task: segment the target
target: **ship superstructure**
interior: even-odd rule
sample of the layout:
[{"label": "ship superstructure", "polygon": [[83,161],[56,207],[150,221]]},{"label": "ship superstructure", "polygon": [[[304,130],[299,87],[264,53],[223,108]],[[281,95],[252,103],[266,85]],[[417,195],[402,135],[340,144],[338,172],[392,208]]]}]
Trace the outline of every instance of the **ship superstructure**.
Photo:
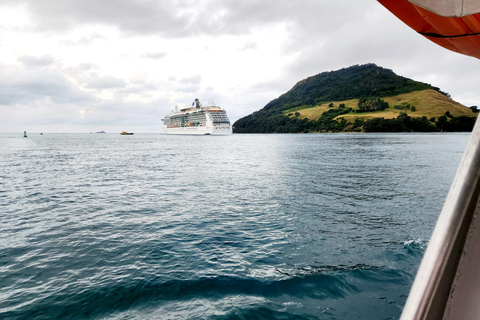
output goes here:
[{"label": "ship superstructure", "polygon": [[162,119],[162,129],[168,134],[180,134],[203,135],[232,135],[232,127],[224,109],[218,106],[211,100],[204,108],[198,99],[195,99],[191,107],[180,109],[180,111],[176,105],[173,111]]}]

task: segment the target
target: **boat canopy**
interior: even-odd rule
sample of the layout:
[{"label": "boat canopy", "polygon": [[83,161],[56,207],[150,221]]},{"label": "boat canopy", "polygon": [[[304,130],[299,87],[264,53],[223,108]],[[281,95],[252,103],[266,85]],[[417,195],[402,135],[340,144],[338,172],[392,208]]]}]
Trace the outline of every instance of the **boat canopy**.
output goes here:
[{"label": "boat canopy", "polygon": [[377,0],[379,2],[401,20],[413,29],[430,40],[439,45],[452,51],[480,59],[480,1],[474,0]]}]

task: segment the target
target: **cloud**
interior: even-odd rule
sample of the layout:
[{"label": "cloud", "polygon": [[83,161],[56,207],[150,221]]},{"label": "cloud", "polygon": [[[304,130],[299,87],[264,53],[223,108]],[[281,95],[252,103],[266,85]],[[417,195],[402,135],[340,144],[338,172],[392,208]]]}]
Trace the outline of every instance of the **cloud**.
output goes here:
[{"label": "cloud", "polygon": [[52,56],[48,55],[44,55],[39,57],[35,56],[27,55],[23,55],[19,57],[18,56],[17,60],[27,67],[43,67],[48,66],[54,64],[55,60]]},{"label": "cloud", "polygon": [[[187,37],[208,34],[250,34],[256,29],[273,24],[289,22],[296,26],[318,31],[325,30],[325,26],[336,27],[330,23],[334,17],[335,24],[341,24],[351,16],[356,14],[363,15],[363,8],[369,8],[368,2],[349,1],[319,0],[307,0],[294,2],[287,0],[269,0],[259,1],[253,0],[239,1],[235,0],[213,1],[197,1],[179,0],[175,1],[135,0],[85,0],[81,1],[73,0],[54,1],[50,0],[16,0],[25,5],[31,18],[36,25],[37,30],[50,31],[68,31],[75,27],[83,25],[103,25],[114,26],[123,32],[131,35],[140,34],[159,34],[168,38],[175,37]],[[329,19],[320,18],[327,15]]]},{"label": "cloud", "polygon": [[99,70],[100,68],[97,64],[89,63],[80,63],[77,68],[78,69],[84,71],[86,71]]},{"label": "cloud", "polygon": [[183,95],[187,97],[188,100],[191,95],[198,95],[201,88],[200,86],[202,82],[202,76],[198,74],[188,77],[180,79],[176,79],[175,77],[170,77],[164,85],[165,88],[175,91],[178,94]]},{"label": "cloud", "polygon": [[24,3],[31,17],[37,26],[37,30],[48,31],[68,31],[80,25],[108,25],[117,27],[126,33],[138,34],[153,33],[170,33],[177,34],[182,33],[189,22],[182,12],[184,8],[188,9],[189,6],[182,1],[176,1],[172,2],[148,0],[139,1],[135,0],[106,0],[102,1],[90,0],[64,0],[60,1],[44,0],[18,0],[18,3]]},{"label": "cloud", "polygon": [[76,87],[63,75],[55,71],[43,69],[34,69],[28,70],[16,67],[0,67],[0,105],[7,106],[12,106],[20,104],[24,104],[46,99],[58,103],[76,103],[82,101],[91,101],[92,97],[86,93],[80,90]]},{"label": "cloud", "polygon": [[180,80],[181,83],[187,85],[198,85],[200,84],[202,80],[202,76],[199,74],[195,74],[197,75],[193,75],[187,78],[184,78]]},{"label": "cloud", "polygon": [[116,78],[112,76],[103,76],[105,77],[96,78],[89,80],[89,81],[85,87],[91,89],[103,90],[106,89],[114,89],[125,88],[126,86],[126,82],[125,80]]},{"label": "cloud", "polygon": [[160,52],[152,53],[148,52],[150,53],[146,53],[142,56],[144,57],[152,59],[160,59],[164,58],[167,54],[166,52]]},{"label": "cloud", "polygon": [[149,82],[143,81],[130,81],[128,87],[124,88],[121,92],[128,94],[142,94],[151,92],[157,90],[161,87],[166,87],[166,84],[162,83],[163,84],[157,84]]},{"label": "cloud", "polygon": [[252,41],[248,41],[248,42],[244,44],[245,45],[237,50],[241,51],[257,49],[258,48],[258,44],[257,43]]},{"label": "cloud", "polygon": [[60,41],[60,44],[62,44],[66,46],[84,46],[92,44],[95,40],[103,40],[107,39],[102,35],[97,33],[94,33],[89,35],[82,37],[77,40],[66,40]]}]

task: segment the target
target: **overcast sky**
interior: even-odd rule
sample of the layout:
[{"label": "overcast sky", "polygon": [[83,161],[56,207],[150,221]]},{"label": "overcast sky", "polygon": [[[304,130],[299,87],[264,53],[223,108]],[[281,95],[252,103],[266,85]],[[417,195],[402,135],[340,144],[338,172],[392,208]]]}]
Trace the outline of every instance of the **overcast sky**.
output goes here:
[{"label": "overcast sky", "polygon": [[392,70],[397,74],[432,84],[451,94],[453,99],[467,106],[480,105],[480,60],[454,53],[435,45],[413,31],[374,0],[224,0],[220,1],[96,0],[0,0],[0,132],[85,132],[108,131],[161,132],[160,119],[176,105],[189,105],[196,97],[205,103],[211,99],[224,108],[232,122],[259,109],[288,90],[298,81],[313,75],[358,64],[373,63]]}]

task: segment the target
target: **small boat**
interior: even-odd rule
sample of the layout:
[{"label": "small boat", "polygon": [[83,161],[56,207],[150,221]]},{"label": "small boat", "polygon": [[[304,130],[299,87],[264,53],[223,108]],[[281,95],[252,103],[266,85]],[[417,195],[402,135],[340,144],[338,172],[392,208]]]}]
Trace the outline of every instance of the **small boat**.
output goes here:
[{"label": "small boat", "polygon": [[121,135],[134,135],[134,133],[130,133],[125,131],[123,131],[122,130]]}]

